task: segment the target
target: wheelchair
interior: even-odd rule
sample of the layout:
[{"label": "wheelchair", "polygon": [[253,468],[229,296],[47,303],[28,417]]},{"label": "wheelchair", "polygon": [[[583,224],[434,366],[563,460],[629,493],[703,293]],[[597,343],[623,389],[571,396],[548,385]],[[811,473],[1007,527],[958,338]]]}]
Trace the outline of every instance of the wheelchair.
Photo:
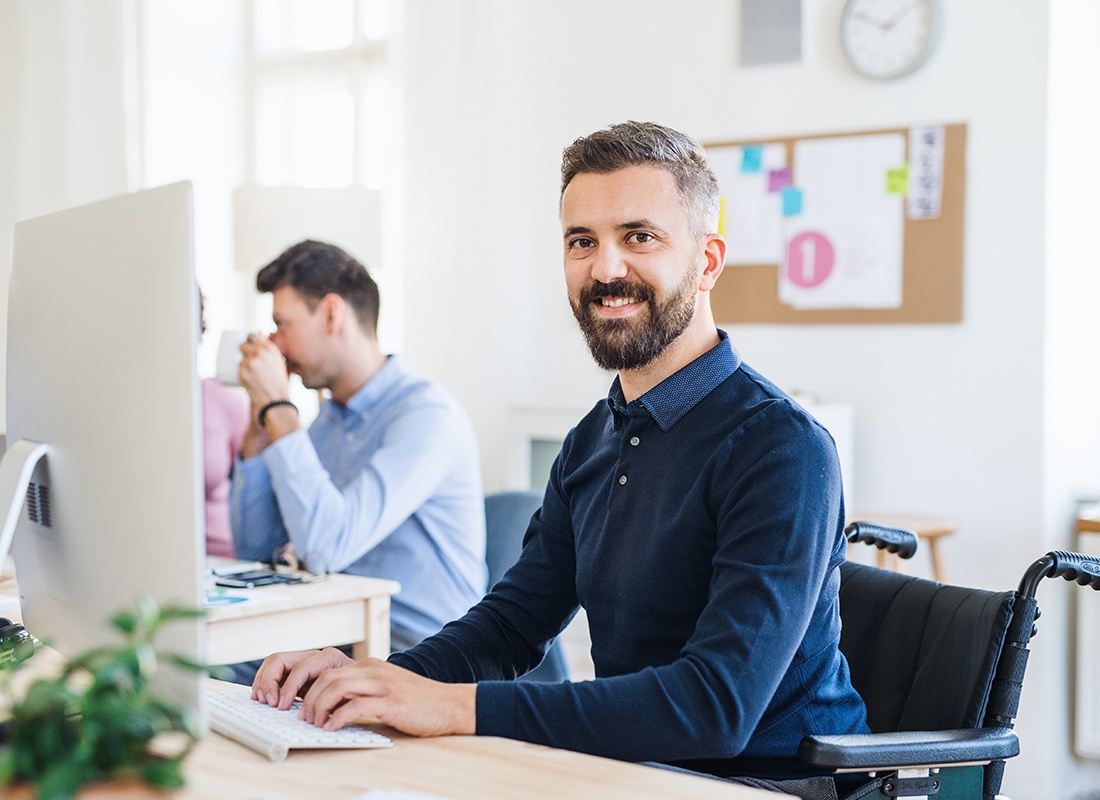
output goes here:
[{"label": "wheelchair", "polygon": [[[1036,592],[1044,578],[1060,578],[1100,591],[1100,559],[1074,552],[1050,551],[1028,567],[1015,591],[996,592],[955,586],[850,562],[842,566],[840,597],[842,632],[840,647],[850,666],[852,683],[866,703],[871,734],[808,736],[800,743],[799,758],[821,770],[872,774],[872,780],[840,800],[906,797],[942,800],[997,800],[1007,759],[1019,754],[1019,740],[1013,728],[1031,641],[1039,614]],[[846,528],[849,542],[864,542],[908,558],[916,551],[916,535],[908,531],[857,521]]]}]

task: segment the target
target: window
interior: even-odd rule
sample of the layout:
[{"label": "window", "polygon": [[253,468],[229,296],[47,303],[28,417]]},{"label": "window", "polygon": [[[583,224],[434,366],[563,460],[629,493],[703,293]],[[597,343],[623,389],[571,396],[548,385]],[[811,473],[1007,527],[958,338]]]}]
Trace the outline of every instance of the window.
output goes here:
[{"label": "window", "polygon": [[[248,0],[246,25],[246,79],[248,103],[246,131],[245,181],[249,188],[237,191],[236,202],[248,206],[243,214],[237,207],[238,242],[245,232],[259,243],[255,249],[272,255],[288,243],[288,232],[325,239],[341,246],[366,263],[383,294],[378,334],[384,352],[396,352],[402,344],[401,283],[394,267],[386,263],[380,202],[370,201],[369,221],[354,217],[359,205],[340,199],[383,191],[390,154],[386,135],[391,126],[389,50],[391,0]],[[252,312],[262,328],[271,316],[270,296],[260,295]],[[339,213],[324,214],[324,225],[302,212],[303,204],[314,213],[335,202]],[[298,384],[292,385],[293,400],[310,403]],[[258,258],[249,260],[246,269],[253,269]]]},{"label": "window", "polygon": [[387,53],[390,22],[388,0],[252,0],[251,42],[252,148],[250,170],[255,186],[335,187],[357,185],[378,189],[383,188],[387,150],[386,133],[390,116]]}]

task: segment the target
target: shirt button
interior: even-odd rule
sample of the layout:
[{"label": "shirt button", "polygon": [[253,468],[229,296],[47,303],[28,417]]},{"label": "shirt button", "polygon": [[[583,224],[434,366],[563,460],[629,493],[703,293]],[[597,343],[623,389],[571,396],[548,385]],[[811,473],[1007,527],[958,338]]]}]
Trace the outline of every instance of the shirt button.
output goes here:
[{"label": "shirt button", "polygon": [[355,437],[354,433],[345,433],[345,437],[348,442],[350,442],[354,441]]},{"label": "shirt button", "polygon": [[635,436],[629,440],[629,443],[633,446],[638,446],[640,442],[640,441],[639,437]]},{"label": "shirt button", "polygon": [[628,479],[626,475],[624,474],[619,477],[618,481],[620,485],[624,485],[627,483]]}]

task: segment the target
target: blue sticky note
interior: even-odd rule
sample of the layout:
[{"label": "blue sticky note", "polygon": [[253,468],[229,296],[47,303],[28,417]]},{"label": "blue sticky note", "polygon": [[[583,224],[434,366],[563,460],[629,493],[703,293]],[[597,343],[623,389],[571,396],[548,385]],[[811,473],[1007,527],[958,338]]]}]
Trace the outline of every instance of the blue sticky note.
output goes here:
[{"label": "blue sticky note", "polygon": [[786,187],[781,190],[782,208],[782,212],[784,216],[793,216],[802,213],[803,194],[802,190],[794,187]]},{"label": "blue sticky note", "polygon": [[759,145],[747,146],[742,148],[742,155],[741,173],[759,173],[762,169],[763,146]]}]

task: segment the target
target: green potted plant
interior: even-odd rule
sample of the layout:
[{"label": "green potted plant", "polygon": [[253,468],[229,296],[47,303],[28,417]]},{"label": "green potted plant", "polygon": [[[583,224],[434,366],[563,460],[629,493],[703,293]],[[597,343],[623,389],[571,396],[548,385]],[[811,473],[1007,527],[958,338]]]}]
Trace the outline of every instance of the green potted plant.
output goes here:
[{"label": "green potted plant", "polygon": [[161,626],[173,620],[201,616],[201,610],[175,607],[160,608],[148,597],[110,619],[111,626],[122,634],[123,645],[94,648],[65,662],[58,671],[37,678],[15,693],[16,674],[34,662],[37,657],[9,659],[0,666],[0,685],[6,697],[12,699],[4,744],[0,744],[0,795],[8,796],[6,787],[26,786],[40,800],[57,800],[74,797],[83,786],[119,782],[169,789],[183,785],[181,766],[199,736],[196,714],[151,691],[150,684],[162,660],[187,670],[205,671],[205,667],[181,656],[157,652],[153,642]]}]

